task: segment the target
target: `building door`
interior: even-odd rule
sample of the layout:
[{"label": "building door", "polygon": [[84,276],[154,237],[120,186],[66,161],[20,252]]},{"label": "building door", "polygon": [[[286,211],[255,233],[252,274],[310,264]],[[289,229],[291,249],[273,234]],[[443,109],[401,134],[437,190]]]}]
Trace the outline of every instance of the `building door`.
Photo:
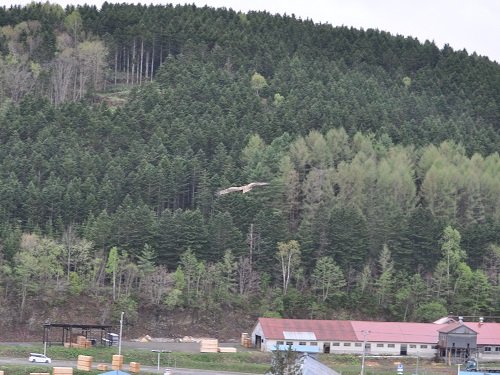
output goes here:
[{"label": "building door", "polygon": [[327,354],[330,353],[330,343],[328,342],[329,343],[324,343],[323,346],[323,353]]},{"label": "building door", "polygon": [[256,335],[255,338],[255,346],[257,349],[261,349],[262,339],[260,335]]},{"label": "building door", "polygon": [[407,353],[407,344],[401,344],[400,349],[400,355],[405,355],[406,357]]}]

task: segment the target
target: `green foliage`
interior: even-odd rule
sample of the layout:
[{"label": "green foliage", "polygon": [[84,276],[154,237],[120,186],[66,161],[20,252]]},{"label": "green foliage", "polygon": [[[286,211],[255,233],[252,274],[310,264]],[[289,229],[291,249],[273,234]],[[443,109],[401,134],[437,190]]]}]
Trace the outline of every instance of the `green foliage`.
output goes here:
[{"label": "green foliage", "polygon": [[315,267],[311,276],[311,280],[315,290],[319,292],[320,299],[323,303],[332,296],[338,297],[343,294],[343,290],[346,284],[344,276],[340,268],[331,257],[322,257],[317,260]]},{"label": "green foliage", "polygon": [[[308,312],[327,317],[340,311],[381,318],[415,319],[419,310],[436,300],[449,309],[479,314],[498,311],[498,256],[494,250],[500,244],[499,66],[485,58],[378,31],[325,26],[287,16],[275,16],[259,12],[244,14],[225,9],[106,3],[100,10],[86,5],[63,9],[55,4],[34,4],[0,10],[0,285],[3,306],[26,307],[44,286],[44,299],[55,301],[77,294],[122,301],[132,309],[142,304],[216,311],[253,303],[258,311],[275,311],[284,316],[305,316]],[[214,194],[221,187],[245,184],[252,181],[270,182],[266,189],[220,196]],[[379,261],[388,248],[392,261]]]},{"label": "green foliage", "polygon": [[71,277],[69,278],[70,284],[70,289],[71,293],[75,295],[79,295],[84,289],[84,286],[81,279],[80,278],[79,274],[75,272],[71,272],[69,276]]},{"label": "green foliage", "polygon": [[252,89],[256,91],[257,95],[259,95],[259,92],[263,90],[264,88],[268,86],[266,79],[260,74],[256,72],[252,75],[251,80],[251,85]]},{"label": "green foliage", "polygon": [[282,318],[282,317],[280,313],[275,311],[265,311],[262,315],[263,317],[270,318]]},{"label": "green foliage", "polygon": [[301,373],[301,365],[299,361],[300,354],[292,350],[291,346],[286,350],[278,350],[273,351],[273,355],[271,361],[271,367],[268,373],[275,375],[297,375]]},{"label": "green foliage", "polygon": [[448,314],[446,307],[442,303],[438,302],[430,302],[422,305],[417,309],[415,314],[417,321],[426,322],[432,322]]},{"label": "green foliage", "polygon": [[122,311],[124,314],[124,324],[134,324],[139,317],[137,300],[136,302],[133,298],[127,297],[121,297],[113,303],[112,308],[112,321],[120,321]]}]

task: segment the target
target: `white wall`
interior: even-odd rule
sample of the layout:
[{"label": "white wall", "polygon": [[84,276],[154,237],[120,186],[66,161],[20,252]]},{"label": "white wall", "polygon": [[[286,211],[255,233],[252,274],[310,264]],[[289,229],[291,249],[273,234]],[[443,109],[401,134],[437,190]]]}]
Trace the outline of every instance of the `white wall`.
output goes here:
[{"label": "white wall", "polygon": [[[359,355],[363,353],[362,342],[360,346],[356,346],[356,342],[334,342],[341,344],[338,346],[333,346],[333,342],[317,341],[317,345],[320,349],[320,353],[323,353],[323,347],[325,343],[330,343],[330,354],[355,354]],[[432,349],[434,344],[419,344],[409,343],[407,346],[407,356],[417,356],[424,358],[430,358],[434,357],[436,353],[436,349]],[[387,347],[389,343],[375,343],[371,342],[371,348],[365,352],[368,355],[393,355],[400,356],[401,343],[394,343],[394,348]],[[277,340],[268,339],[263,337],[265,341],[264,342],[261,349],[263,351],[271,351],[278,341],[283,341],[284,346],[289,341],[293,342],[293,345],[299,345],[300,340]],[[262,336],[262,332],[255,329],[252,335],[252,341],[255,342],[255,334]],[[306,341],[306,345],[311,345],[311,341]],[[384,347],[377,347],[377,344],[382,344]],[[415,345],[417,348],[410,348],[410,345]],[[422,348],[421,345],[427,345],[427,348]]]}]

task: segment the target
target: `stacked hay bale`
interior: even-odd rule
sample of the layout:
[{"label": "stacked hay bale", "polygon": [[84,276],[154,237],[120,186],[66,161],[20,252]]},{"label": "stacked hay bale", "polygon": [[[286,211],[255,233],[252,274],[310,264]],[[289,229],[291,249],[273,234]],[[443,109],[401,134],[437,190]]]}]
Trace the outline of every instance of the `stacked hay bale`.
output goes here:
[{"label": "stacked hay bale", "polygon": [[87,371],[91,371],[93,358],[92,356],[80,355],[78,357],[77,364],[77,368],[78,370]]},{"label": "stacked hay bale", "polygon": [[123,366],[123,362],[124,358],[123,355],[113,355],[112,360],[112,370],[121,370]]},{"label": "stacked hay bale", "polygon": [[53,370],[53,375],[73,375],[73,368],[71,367],[54,367]]},{"label": "stacked hay bale", "polygon": [[136,362],[130,362],[129,367],[129,371],[133,373],[139,373],[140,371],[140,363]]},{"label": "stacked hay bale", "polygon": [[216,339],[202,339],[201,342],[200,348],[200,352],[205,353],[217,353],[218,351],[218,340]]}]

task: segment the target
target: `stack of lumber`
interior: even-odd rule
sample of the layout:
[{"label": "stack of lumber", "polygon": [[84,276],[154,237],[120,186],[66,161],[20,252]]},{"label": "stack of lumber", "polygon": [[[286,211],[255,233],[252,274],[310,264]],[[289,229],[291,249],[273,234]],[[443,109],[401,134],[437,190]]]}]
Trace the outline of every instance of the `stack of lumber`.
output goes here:
[{"label": "stack of lumber", "polygon": [[92,345],[90,340],[89,340],[84,336],[77,336],[77,338],[76,345],[73,345],[73,347],[82,348],[90,348]]},{"label": "stack of lumber", "polygon": [[252,341],[251,337],[245,337],[243,341],[242,346],[246,348],[251,348],[252,346]]},{"label": "stack of lumber", "polygon": [[91,371],[92,365],[93,356],[80,355],[78,357],[77,364],[77,368],[78,370],[87,371]]},{"label": "stack of lumber", "polygon": [[133,373],[137,373],[140,372],[140,363],[136,362],[130,362],[129,369],[129,371]]},{"label": "stack of lumber", "polygon": [[53,367],[53,375],[73,375],[73,368],[71,367]]},{"label": "stack of lumber", "polygon": [[102,371],[107,371],[108,369],[108,365],[103,363],[99,363],[97,366],[97,370]]},{"label": "stack of lumber", "polygon": [[249,334],[247,333],[242,333],[241,336],[241,346],[245,346],[245,340],[249,338]]},{"label": "stack of lumber", "polygon": [[121,370],[123,366],[123,355],[113,355],[112,360],[112,370]]},{"label": "stack of lumber", "polygon": [[218,351],[221,353],[236,353],[237,351],[237,349],[233,347],[218,347]]},{"label": "stack of lumber", "polygon": [[80,335],[81,336],[77,336],[76,341],[77,342],[64,342],[64,347],[67,348],[73,347],[74,348],[89,348],[92,346],[92,342],[85,337]]},{"label": "stack of lumber", "polygon": [[2,370],[0,370],[0,375],[4,375],[4,371]]},{"label": "stack of lumber", "polygon": [[200,348],[200,352],[205,353],[217,353],[218,351],[218,340],[216,339],[202,339],[201,341]]}]

